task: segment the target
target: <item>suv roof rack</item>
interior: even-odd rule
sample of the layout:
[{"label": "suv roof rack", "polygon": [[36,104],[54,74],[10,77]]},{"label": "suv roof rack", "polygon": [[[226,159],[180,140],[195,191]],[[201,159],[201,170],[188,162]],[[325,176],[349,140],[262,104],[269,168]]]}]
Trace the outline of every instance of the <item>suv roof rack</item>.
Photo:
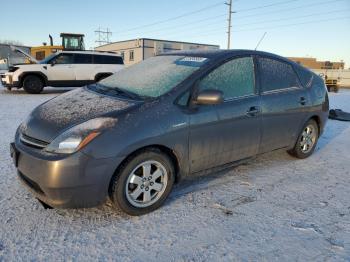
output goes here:
[{"label": "suv roof rack", "polygon": [[83,52],[90,53],[95,53],[99,54],[97,53],[104,54],[112,54],[116,56],[120,56],[121,55],[117,53],[112,51],[106,51],[90,50],[74,50],[76,51],[72,50],[58,50],[57,53],[62,53],[66,52],[73,53],[85,53]]}]

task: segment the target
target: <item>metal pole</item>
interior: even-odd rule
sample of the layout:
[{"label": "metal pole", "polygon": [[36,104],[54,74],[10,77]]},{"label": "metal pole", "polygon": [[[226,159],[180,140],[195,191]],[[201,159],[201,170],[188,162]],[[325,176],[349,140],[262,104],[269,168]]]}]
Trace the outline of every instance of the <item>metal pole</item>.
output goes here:
[{"label": "metal pole", "polygon": [[231,39],[231,17],[233,12],[232,11],[232,0],[229,0],[229,3],[225,3],[227,6],[228,4],[229,9],[228,18],[228,28],[227,35],[228,33],[227,45],[227,49],[230,49]]}]

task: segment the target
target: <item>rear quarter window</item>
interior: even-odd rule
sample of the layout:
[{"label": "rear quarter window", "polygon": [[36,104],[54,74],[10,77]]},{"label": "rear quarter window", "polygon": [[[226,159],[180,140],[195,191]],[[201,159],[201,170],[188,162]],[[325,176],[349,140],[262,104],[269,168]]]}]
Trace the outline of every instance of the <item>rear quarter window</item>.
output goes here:
[{"label": "rear quarter window", "polygon": [[300,87],[298,77],[295,72],[292,66],[288,63],[270,58],[266,58],[262,57],[263,58],[259,58],[259,63],[260,81],[262,92],[266,92],[271,91],[287,89],[287,88]]},{"label": "rear quarter window", "polygon": [[312,82],[313,74],[313,73],[306,69],[300,66],[295,66],[295,69],[298,75],[302,85],[305,87],[310,87]]},{"label": "rear quarter window", "polygon": [[326,92],[326,86],[324,81],[321,77],[314,74],[313,73],[312,81],[309,82],[311,82],[310,85],[312,88],[312,90],[316,96],[316,97],[321,98],[323,97]]}]

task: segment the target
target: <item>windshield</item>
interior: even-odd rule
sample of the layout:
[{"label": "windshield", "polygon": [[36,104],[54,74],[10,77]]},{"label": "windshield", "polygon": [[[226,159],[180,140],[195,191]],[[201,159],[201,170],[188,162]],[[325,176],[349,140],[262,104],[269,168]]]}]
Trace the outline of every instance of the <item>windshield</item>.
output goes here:
[{"label": "windshield", "polygon": [[57,55],[57,53],[54,53],[50,55],[45,58],[38,63],[42,64],[48,64],[48,63],[51,59]]},{"label": "windshield", "polygon": [[117,72],[116,74],[99,82],[99,84],[107,88],[123,90],[144,97],[157,97],[162,95],[169,91],[180,83],[200,68],[209,59],[198,57],[172,56],[159,56],[150,58],[130,67]]}]

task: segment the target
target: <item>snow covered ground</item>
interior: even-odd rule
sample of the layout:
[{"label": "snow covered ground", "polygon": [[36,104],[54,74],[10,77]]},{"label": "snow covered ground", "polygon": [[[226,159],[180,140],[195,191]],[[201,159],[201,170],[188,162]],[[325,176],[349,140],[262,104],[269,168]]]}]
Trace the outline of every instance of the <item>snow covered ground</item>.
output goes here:
[{"label": "snow covered ground", "polygon": [[[9,155],[9,144],[12,140],[17,126],[35,106],[60,93],[58,89],[50,89],[40,95],[29,95],[21,91],[9,92],[0,87],[0,261],[15,260],[90,260],[147,261],[153,260],[166,261],[194,261],[213,260],[230,261],[235,260],[254,261],[259,260],[346,261],[350,260],[350,122],[328,121],[326,129],[313,156],[305,160],[298,160],[290,156],[284,151],[277,151],[260,156],[246,164],[227,171],[185,182],[177,186],[163,208],[142,217],[129,217],[114,210],[109,203],[97,208],[74,210],[45,210],[20,184],[16,177],[16,172]],[[350,111],[350,91],[342,91],[337,94],[330,94],[331,107]]]}]

